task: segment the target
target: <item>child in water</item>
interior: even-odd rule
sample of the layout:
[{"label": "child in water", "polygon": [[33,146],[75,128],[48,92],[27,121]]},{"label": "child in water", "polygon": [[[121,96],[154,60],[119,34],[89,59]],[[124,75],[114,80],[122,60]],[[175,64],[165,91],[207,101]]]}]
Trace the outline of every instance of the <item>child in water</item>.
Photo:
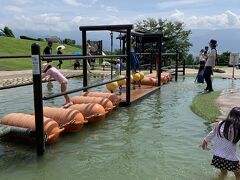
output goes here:
[{"label": "child in water", "polygon": [[[59,70],[54,67],[52,67],[50,63],[43,63],[41,67],[42,71],[43,75],[42,73],[42,78],[44,78],[48,76],[50,76],[45,80],[50,80],[52,78],[59,82],[61,86],[61,92],[65,92],[67,88],[67,85],[68,81]],[[62,106],[65,108],[66,108],[72,105],[73,104],[70,100],[69,96],[67,95],[68,94],[64,95],[64,97],[66,101],[64,105]]]},{"label": "child in water", "polygon": [[222,121],[219,122],[216,126],[204,139],[201,145],[199,146],[201,146],[203,150],[207,149],[208,143],[213,140],[212,152],[213,150],[213,158],[211,164],[212,165],[216,168],[220,169],[220,178],[225,178],[223,177],[227,176],[228,171],[233,171],[237,180],[240,180],[240,167],[239,160],[237,154],[237,144],[240,138],[240,107],[234,107],[229,113],[226,119]]}]

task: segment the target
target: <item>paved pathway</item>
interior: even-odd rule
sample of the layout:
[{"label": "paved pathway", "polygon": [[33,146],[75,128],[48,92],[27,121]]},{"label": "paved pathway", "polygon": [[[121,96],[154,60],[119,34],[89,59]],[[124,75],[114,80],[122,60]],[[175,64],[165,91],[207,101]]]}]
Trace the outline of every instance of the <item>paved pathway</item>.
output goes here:
[{"label": "paved pathway", "polygon": [[[32,83],[32,70],[25,70],[23,71],[0,71],[0,88],[5,87],[13,86],[21,84],[30,83]],[[82,70],[74,70],[63,69],[59,70],[64,74],[65,77],[69,78],[71,77],[82,76]],[[104,71],[100,70],[94,70],[90,75],[98,76],[103,75],[101,76],[108,75],[111,73],[109,70]]]},{"label": "paved pathway", "polygon": [[232,108],[238,106],[240,107],[240,89],[226,89],[222,91],[220,95],[216,100],[216,103],[219,107],[222,115],[218,117],[217,121],[224,119],[228,114]]}]

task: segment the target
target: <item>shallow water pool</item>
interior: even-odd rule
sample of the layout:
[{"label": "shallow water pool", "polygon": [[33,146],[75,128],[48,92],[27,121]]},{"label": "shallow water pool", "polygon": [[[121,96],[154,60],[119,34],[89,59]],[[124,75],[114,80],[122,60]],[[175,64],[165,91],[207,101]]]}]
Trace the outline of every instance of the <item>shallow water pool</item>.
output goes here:
[{"label": "shallow water pool", "polygon": [[[194,78],[190,77],[185,78],[180,77],[178,82],[172,82],[169,84],[162,86],[161,90],[128,107],[123,107],[118,109],[108,116],[102,124],[85,126],[80,132],[61,136],[59,142],[46,146],[45,155],[41,158],[37,158],[35,148],[26,145],[0,140],[0,179],[15,179],[48,180],[67,179],[74,180],[76,179],[87,180],[172,180],[176,179],[180,180],[197,179],[201,180],[216,179],[216,170],[210,165],[211,153],[200,149],[199,145],[202,139],[208,132],[208,127],[206,121],[195,115],[190,108],[193,97],[199,94],[205,87],[205,85],[194,83]],[[0,116],[13,112],[20,112],[31,113],[33,109],[32,87],[30,86],[1,91],[0,96]],[[225,88],[240,87],[240,82],[215,78],[213,84],[214,90],[220,90]],[[48,95],[59,91],[58,85],[54,82],[52,87],[48,84],[43,84],[43,92]],[[62,97],[44,102],[45,105],[52,106],[60,106],[64,101]],[[81,87],[82,83],[80,79],[70,80],[69,89]]]}]

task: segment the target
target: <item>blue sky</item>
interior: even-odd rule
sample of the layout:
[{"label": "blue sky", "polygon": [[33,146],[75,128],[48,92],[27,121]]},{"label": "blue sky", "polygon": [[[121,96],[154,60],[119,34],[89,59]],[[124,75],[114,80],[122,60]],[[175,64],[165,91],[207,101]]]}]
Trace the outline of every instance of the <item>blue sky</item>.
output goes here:
[{"label": "blue sky", "polygon": [[112,1],[106,0],[53,0],[49,1],[43,0],[1,0],[0,23],[0,27],[8,26],[15,31],[20,30],[49,31],[54,31],[58,32],[67,31],[72,31],[77,30],[80,25],[118,24],[123,24],[136,23],[136,21],[150,17],[155,18],[162,18],[172,20],[183,21],[188,29],[196,28],[211,29],[215,28],[219,29],[226,28],[240,28],[240,0],[131,0]]},{"label": "blue sky", "polygon": [[[47,0],[0,0],[1,5],[0,18],[0,28],[7,26],[12,29],[15,34],[18,32],[25,33],[33,32],[30,34],[59,35],[66,33],[69,35],[80,34],[79,26],[86,25],[121,24],[133,24],[140,20],[148,18],[161,18],[173,21],[183,21],[186,29],[207,29],[211,30],[215,29],[219,30],[224,29],[240,29],[240,0],[110,0]],[[24,36],[29,34],[20,34]]]}]

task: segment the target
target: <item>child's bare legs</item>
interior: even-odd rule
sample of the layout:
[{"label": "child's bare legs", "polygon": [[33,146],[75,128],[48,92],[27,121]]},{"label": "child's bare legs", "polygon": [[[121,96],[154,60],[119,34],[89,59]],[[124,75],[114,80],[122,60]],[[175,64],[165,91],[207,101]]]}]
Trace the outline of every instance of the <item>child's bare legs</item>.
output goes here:
[{"label": "child's bare legs", "polygon": [[224,180],[228,173],[228,171],[226,170],[222,170],[221,168],[221,171],[219,175],[219,180]]},{"label": "child's bare legs", "polygon": [[240,168],[239,170],[233,171],[235,175],[236,179],[236,180],[240,180]]},{"label": "child's bare legs", "polygon": [[[64,96],[66,102],[64,106],[65,107],[67,107],[73,104],[72,103],[70,100],[69,96],[67,94],[65,95]],[[61,86],[61,92],[65,92],[67,88],[67,83],[62,83]]]}]

